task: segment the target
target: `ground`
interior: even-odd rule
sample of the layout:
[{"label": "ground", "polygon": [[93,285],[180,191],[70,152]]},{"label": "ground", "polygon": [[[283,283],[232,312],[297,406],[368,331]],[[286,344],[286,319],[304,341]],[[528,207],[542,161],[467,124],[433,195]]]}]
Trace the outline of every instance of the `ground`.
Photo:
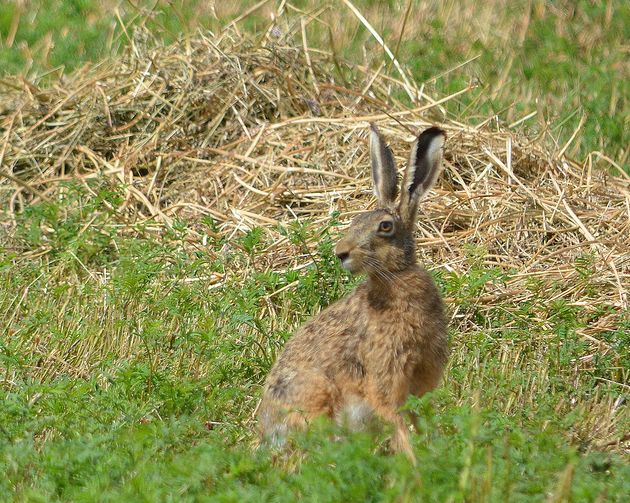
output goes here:
[{"label": "ground", "polygon": [[[628,78],[627,47],[630,6],[620,2],[437,3],[403,2],[295,2],[280,13],[276,2],[265,2],[241,19],[253,1],[227,8],[204,2],[12,2],[0,12],[0,86],[8,92],[0,100],[0,196],[4,205],[0,234],[0,469],[0,501],[468,501],[623,501],[630,490],[628,391],[629,387],[627,214]],[[419,468],[386,451],[388,432],[341,435],[324,421],[296,438],[290,454],[256,450],[253,416],[264,378],[286,338],[303,322],[361,281],[347,276],[337,264],[332,246],[352,213],[370,204],[364,118],[376,116],[402,165],[411,129],[438,122],[449,132],[444,178],[424,205],[418,231],[419,256],[433,274],[450,308],[452,357],[442,388],[406,405],[420,413],[420,432],[412,438]],[[413,112],[404,79],[350,7],[355,6],[396,55],[426,110]]]}]

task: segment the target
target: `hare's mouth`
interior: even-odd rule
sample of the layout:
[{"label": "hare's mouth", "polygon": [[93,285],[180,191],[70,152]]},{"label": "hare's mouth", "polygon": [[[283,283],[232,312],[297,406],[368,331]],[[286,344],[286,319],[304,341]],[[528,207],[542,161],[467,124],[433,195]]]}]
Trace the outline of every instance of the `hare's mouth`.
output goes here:
[{"label": "hare's mouth", "polygon": [[355,262],[351,257],[347,256],[341,259],[341,263],[342,267],[350,272],[354,272],[355,266]]},{"label": "hare's mouth", "polygon": [[359,273],[361,268],[360,263],[357,259],[353,257],[348,254],[340,254],[339,258],[341,262],[342,267],[348,271],[353,274]]}]

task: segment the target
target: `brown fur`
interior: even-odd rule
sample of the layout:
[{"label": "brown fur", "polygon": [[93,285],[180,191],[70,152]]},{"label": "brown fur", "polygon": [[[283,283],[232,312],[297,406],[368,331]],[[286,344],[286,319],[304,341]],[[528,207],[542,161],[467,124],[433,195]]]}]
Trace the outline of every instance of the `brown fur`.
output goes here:
[{"label": "brown fur", "polygon": [[[336,253],[353,273],[366,272],[368,278],[349,295],[330,306],[304,325],[287,343],[268,377],[258,415],[260,434],[275,443],[281,443],[289,429],[306,425],[311,418],[323,415],[339,420],[346,409],[362,403],[394,427],[393,448],[404,452],[415,462],[409,439],[408,430],[398,409],[403,405],[410,394],[420,396],[438,386],[448,356],[446,320],[442,301],[430,275],[416,263],[412,233],[414,218],[404,220],[387,197],[379,201],[383,207],[358,216],[336,246]],[[391,157],[391,167],[372,164],[373,168],[385,170],[381,177],[391,176],[391,170],[396,171]],[[386,235],[378,228],[382,221],[392,222],[393,230]],[[374,127],[374,143],[385,152],[380,136]],[[439,170],[439,159],[430,168]]]}]

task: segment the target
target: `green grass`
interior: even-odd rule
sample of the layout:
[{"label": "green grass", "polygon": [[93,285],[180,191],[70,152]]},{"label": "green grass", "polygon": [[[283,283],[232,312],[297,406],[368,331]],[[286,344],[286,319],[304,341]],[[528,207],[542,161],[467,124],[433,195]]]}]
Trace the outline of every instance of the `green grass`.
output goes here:
[{"label": "green grass", "polygon": [[209,15],[201,1],[171,2],[159,1],[143,1],[136,3],[120,0],[95,1],[91,0],[39,0],[22,3],[10,2],[0,10],[0,65],[5,73],[24,73],[34,75],[60,68],[68,72],[81,66],[87,62],[98,62],[103,58],[119,52],[128,45],[133,34],[133,28],[142,25],[156,33],[166,42],[174,40],[197,25],[206,25]]},{"label": "green grass", "polygon": [[[582,310],[560,302],[546,303],[546,293],[532,283],[533,300],[517,309],[499,304],[481,312],[474,302],[487,284],[510,281],[511,273],[483,267],[481,250],[471,249],[469,274],[438,271],[435,278],[446,296],[480,328],[476,331],[451,333],[453,355],[445,385],[431,395],[407,404],[421,415],[421,433],[413,437],[419,468],[414,471],[404,457],[387,454],[387,431],[377,435],[355,434],[334,442],[330,425],[324,424],[297,438],[293,455],[252,450],[254,424],[251,419],[263,380],[284,340],[306,318],[350,289],[352,282],[337,265],[332,251],[337,223],[323,230],[306,222],[280,230],[297,246],[316,254],[316,264],[299,272],[273,273],[261,265],[268,243],[265,231],[257,228],[230,242],[212,237],[213,221],[207,220],[195,231],[207,234],[208,246],[200,250],[186,244],[192,230],[180,221],[165,236],[154,236],[149,228],[120,226],[124,201],[120,188],[92,182],[89,191],[77,184],[67,184],[61,202],[37,204],[18,216],[17,228],[0,257],[0,349],[2,401],[0,420],[0,494],[16,501],[296,501],[542,501],[555,493],[557,501],[623,501],[630,490],[630,466],[622,456],[598,448],[602,438],[617,438],[630,427],[628,415],[611,416],[611,403],[619,397],[619,388],[607,381],[625,381],[630,363],[626,325],[606,335],[614,350],[600,356],[588,370],[577,370],[574,363],[585,352],[586,342],[575,332],[589,321]],[[584,259],[585,281],[590,281]]]}]

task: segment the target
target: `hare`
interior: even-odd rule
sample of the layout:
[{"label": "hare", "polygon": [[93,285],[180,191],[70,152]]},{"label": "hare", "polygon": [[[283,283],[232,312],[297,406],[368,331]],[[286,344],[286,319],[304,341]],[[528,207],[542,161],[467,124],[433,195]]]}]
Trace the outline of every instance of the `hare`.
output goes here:
[{"label": "hare", "polygon": [[[358,426],[373,414],[393,425],[392,449],[404,452],[415,465],[415,459],[409,439],[409,431],[399,410],[410,394],[420,396],[438,386],[448,357],[447,324],[442,300],[430,275],[416,263],[413,233],[420,198],[432,187],[441,171],[442,147],[446,134],[438,127],[431,127],[420,134],[413,145],[397,206],[397,173],[394,158],[375,125],[371,124],[370,153],[374,190],[379,208],[364,213],[355,218],[344,237],[337,243],[335,251],[343,266],[353,274],[366,273],[368,278],[350,294],[328,307],[300,328],[287,343],[267,378],[258,412],[258,426],[262,439],[275,444],[283,444],[289,429],[305,427],[312,418],[323,415]],[[416,418],[412,414],[411,418],[417,430]]]}]

